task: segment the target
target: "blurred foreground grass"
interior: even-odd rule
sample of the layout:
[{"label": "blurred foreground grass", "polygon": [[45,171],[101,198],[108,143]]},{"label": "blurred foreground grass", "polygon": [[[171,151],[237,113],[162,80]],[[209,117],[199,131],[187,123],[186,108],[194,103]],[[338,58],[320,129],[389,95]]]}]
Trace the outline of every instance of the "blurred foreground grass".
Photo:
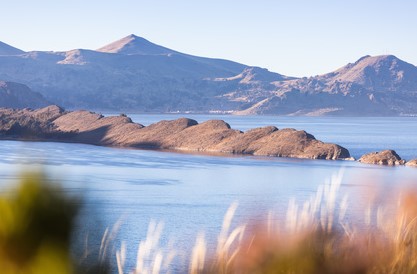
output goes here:
[{"label": "blurred foreground grass", "polygon": [[70,250],[72,229],[79,206],[79,199],[67,197],[57,184],[50,183],[45,175],[40,172],[23,174],[21,182],[0,197],[0,273],[4,274],[25,273],[41,274],[92,273],[103,273],[94,268],[94,266],[82,267],[80,263],[72,258]]},{"label": "blurred foreground grass", "polygon": [[[417,273],[417,193],[411,190],[406,191],[395,199],[385,200],[395,203],[374,205],[374,209],[364,208],[364,223],[346,214],[349,208],[349,202],[345,195],[341,200],[337,195],[341,184],[343,172],[334,175],[331,179],[318,189],[316,194],[301,204],[297,204],[294,200],[290,201],[286,216],[275,216],[271,211],[262,224],[239,224],[232,227],[232,220],[237,207],[237,203],[232,204],[225,215],[222,227],[217,239],[217,248],[211,251],[203,233],[198,236],[189,258],[189,268],[180,273],[210,273],[214,274],[241,273],[261,274],[286,273],[326,274],[337,273]],[[162,226],[151,222],[146,240],[139,242],[135,269],[125,269],[126,248],[123,242],[116,254],[119,273],[171,273],[171,264],[177,251],[159,247],[159,242]],[[392,212],[388,209],[396,209]]]},{"label": "blurred foreground grass", "polygon": [[[225,215],[215,250],[210,249],[203,233],[199,234],[192,249],[187,258],[188,267],[174,273],[256,273],[325,273],[417,273],[417,193],[410,190],[397,197],[394,204],[386,205],[395,208],[395,213],[388,213],[383,204],[376,206],[372,211],[364,208],[364,224],[359,229],[357,220],[346,216],[350,203],[345,197],[340,200],[337,194],[341,183],[342,174],[335,174],[331,180],[318,189],[316,194],[301,204],[297,204],[294,200],[290,201],[286,216],[276,216],[271,212],[265,217],[265,222],[256,224],[238,224],[232,227],[232,220],[238,205],[233,203]],[[3,194],[0,198],[0,273],[10,274],[19,273],[109,273],[105,258],[110,258],[117,267],[116,273],[173,273],[173,262],[181,251],[159,246],[159,242],[163,228],[162,224],[153,222],[149,226],[147,237],[139,243],[134,267],[126,266],[127,257],[126,245],[123,241],[114,253],[108,250],[109,243],[114,240],[114,233],[106,231],[103,236],[101,248],[97,260],[90,260],[88,265],[83,264],[81,259],[74,258],[70,251],[72,229],[79,203],[76,199],[66,196],[56,184],[51,184],[42,173],[34,173],[25,175],[17,188]]]}]

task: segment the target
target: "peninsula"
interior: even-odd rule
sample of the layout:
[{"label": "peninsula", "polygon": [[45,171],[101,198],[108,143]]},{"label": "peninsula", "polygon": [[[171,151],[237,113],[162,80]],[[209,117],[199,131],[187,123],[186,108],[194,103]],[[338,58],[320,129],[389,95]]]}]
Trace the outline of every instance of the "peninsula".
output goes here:
[{"label": "peninsula", "polygon": [[54,105],[35,110],[29,109],[14,109],[6,108],[0,109],[0,139],[73,142],[105,146],[163,150],[171,150],[193,152],[207,152],[267,156],[334,160],[351,158],[348,150],[338,145],[319,141],[312,135],[302,130],[288,129],[279,129],[273,126],[257,128],[244,132],[230,128],[229,124],[221,120],[211,120],[201,123],[191,119],[185,118],[169,121],[162,121],[146,126],[134,122],[125,115],[105,117],[103,115],[83,110],[75,111],[66,111],[60,107]]}]

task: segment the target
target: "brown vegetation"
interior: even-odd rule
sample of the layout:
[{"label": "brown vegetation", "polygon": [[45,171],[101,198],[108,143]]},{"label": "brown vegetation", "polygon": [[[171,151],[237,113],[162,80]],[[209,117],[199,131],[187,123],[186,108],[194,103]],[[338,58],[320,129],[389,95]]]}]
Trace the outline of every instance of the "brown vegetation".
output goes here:
[{"label": "brown vegetation", "polygon": [[[364,209],[364,217],[367,221],[362,228],[357,224],[358,220],[345,218],[349,202],[343,198],[341,202],[337,201],[337,194],[341,180],[341,174],[333,177],[331,183],[319,188],[317,194],[300,206],[292,200],[289,205],[287,215],[275,219],[271,212],[263,223],[255,225],[242,224],[232,227],[232,219],[237,207],[236,203],[231,205],[225,216],[222,228],[219,234],[215,251],[211,253],[203,233],[198,236],[189,259],[189,269],[184,271],[192,274],[203,273],[263,273],[313,273],[417,273],[417,193],[410,191],[405,195],[399,196],[395,213],[388,214],[384,207],[396,207],[392,205],[380,205],[375,210],[376,219],[372,221],[368,220],[368,211]],[[162,228],[161,224],[151,223],[147,238],[139,244],[137,268],[130,270],[124,268],[126,249],[124,244],[117,254],[117,261],[120,273],[169,273],[174,251],[161,248],[158,244]]]}]

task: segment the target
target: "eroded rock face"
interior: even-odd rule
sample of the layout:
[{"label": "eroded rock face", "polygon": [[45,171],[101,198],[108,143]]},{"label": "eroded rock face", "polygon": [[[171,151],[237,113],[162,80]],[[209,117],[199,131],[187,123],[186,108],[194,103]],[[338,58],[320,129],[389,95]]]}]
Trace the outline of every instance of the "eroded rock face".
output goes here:
[{"label": "eroded rock face", "polygon": [[169,147],[167,144],[167,139],[190,127],[198,124],[197,121],[191,119],[185,118],[179,118],[181,119],[173,120],[169,121],[165,120],[155,123],[141,129],[140,132],[135,132],[135,134],[131,135],[127,143],[128,146],[140,148],[159,149],[168,149]]},{"label": "eroded rock face", "polygon": [[288,129],[277,130],[265,136],[250,143],[247,149],[252,154],[256,155],[299,158],[320,159],[340,159],[349,158],[350,156],[349,152],[344,148],[340,146],[332,144],[324,143],[315,139],[314,136],[302,130]]},{"label": "eroded rock face", "polygon": [[374,152],[363,155],[358,161],[364,163],[370,164],[387,165],[393,166],[398,165],[404,165],[406,160],[402,160],[400,156],[393,150],[385,150],[378,152]]},{"label": "eroded rock face", "polygon": [[65,113],[63,109],[57,106],[49,106],[38,110],[24,109],[19,110],[4,108],[0,109],[0,135],[7,136],[7,138],[36,139],[62,137],[62,132],[58,131],[52,121]]},{"label": "eroded rock face", "polygon": [[71,132],[76,133],[71,141],[98,145],[123,146],[127,141],[132,133],[133,135],[137,129],[143,128],[143,125],[133,123],[130,118],[123,116],[117,116],[105,117],[99,114],[87,111],[74,111],[65,114],[54,120],[53,124],[54,124],[57,130],[64,132]]},{"label": "eroded rock face", "polygon": [[417,159],[414,159],[409,161],[406,163],[406,166],[417,167]]},{"label": "eroded rock face", "polygon": [[88,111],[80,111],[66,112],[57,106],[52,106],[39,110],[18,110],[6,109],[0,110],[0,134],[10,136],[10,130],[17,139],[21,137],[14,127],[24,131],[31,132],[25,138],[55,140],[65,138],[65,141],[111,146],[177,150],[245,154],[268,156],[319,159],[342,159],[351,157],[349,153],[344,147],[333,144],[324,143],[315,139],[313,135],[301,130],[289,129],[279,129],[272,126],[253,129],[246,132],[231,129],[229,124],[221,120],[210,120],[200,124],[194,120],[185,118],[169,121],[162,121],[145,127],[141,124],[133,123],[131,119],[122,115],[107,117]]},{"label": "eroded rock face", "polygon": [[219,120],[209,120],[209,121],[189,127],[178,133],[168,137],[166,140],[165,147],[171,149],[176,149],[192,151],[200,151],[217,152],[221,152],[221,150],[215,148],[217,144],[240,133],[240,131],[234,130],[230,128],[230,125],[223,121]]},{"label": "eroded rock face", "polygon": [[266,126],[268,127],[257,128],[249,130],[244,133],[237,134],[231,138],[222,141],[215,146],[214,149],[215,150],[228,153],[243,154],[253,154],[256,150],[248,147],[256,141],[265,137],[278,130],[275,126]]}]

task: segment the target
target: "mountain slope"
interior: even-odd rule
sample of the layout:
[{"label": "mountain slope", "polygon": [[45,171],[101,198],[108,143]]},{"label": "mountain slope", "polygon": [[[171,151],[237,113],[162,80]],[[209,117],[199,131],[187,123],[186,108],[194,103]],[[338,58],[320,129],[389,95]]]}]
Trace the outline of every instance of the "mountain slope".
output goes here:
[{"label": "mountain slope", "polygon": [[[235,77],[251,67],[227,60],[206,58],[188,55],[156,45],[142,38],[130,35],[97,51],[78,49],[65,52],[30,52],[17,56],[0,56],[0,78],[27,84],[53,102],[71,108],[86,108],[106,110],[141,111],[163,112],[176,111],[188,111],[231,110],[239,108],[241,102],[225,99],[224,95],[235,90],[243,90],[248,93],[255,89],[263,91],[265,83],[272,89],[272,85],[264,81],[250,81],[243,84],[236,81],[218,81],[214,79]],[[283,79],[283,76],[260,69],[256,74],[257,79],[268,78]]]},{"label": "mountain slope", "polygon": [[0,41],[0,55],[18,55],[24,53],[22,50],[18,49]]},{"label": "mountain slope", "polygon": [[11,82],[0,81],[0,107],[13,108],[27,108],[25,107],[34,108],[38,108],[46,106],[51,104],[42,96],[38,93],[36,93],[31,90],[25,85],[17,83]]},{"label": "mountain slope", "polygon": [[338,82],[345,83],[354,83],[359,86],[364,90],[376,92],[381,91],[387,92],[392,91],[394,92],[398,90],[403,91],[417,91],[417,69],[415,66],[405,62],[392,55],[383,55],[381,56],[365,56],[361,58],[353,64],[349,64],[331,73],[319,77],[319,79],[325,81],[330,88]]},{"label": "mountain slope", "polygon": [[239,73],[246,66],[232,61],[219,59],[208,58],[195,56],[179,52],[153,43],[141,37],[131,34],[121,39],[104,46],[95,51],[107,53],[114,53],[126,55],[165,55],[172,56],[174,55],[181,56],[188,59],[193,60],[202,64],[211,66],[218,69],[226,69],[234,73]]},{"label": "mountain slope", "polygon": [[392,55],[384,55],[380,56],[364,56],[354,63],[349,64],[330,73],[313,77],[279,82],[275,83],[277,93],[257,105],[247,109],[245,113],[265,113],[303,115],[322,115],[326,114],[339,115],[412,115],[417,113],[417,67],[403,61]]},{"label": "mountain slope", "polygon": [[231,112],[239,114],[321,115],[417,115],[417,68],[391,55],[377,56],[365,56],[330,73],[307,78],[294,78],[275,73],[262,68],[249,66],[231,61],[194,56],[166,48],[134,35],[130,35],[96,50],[77,49],[65,52],[34,52],[0,55],[0,79],[22,83],[28,85],[35,91],[42,93],[48,100],[68,108],[85,108],[106,111],[175,112]]},{"label": "mountain slope", "polygon": [[163,54],[178,53],[167,48],[154,44],[147,40],[141,37],[132,34],[119,40],[97,49],[98,52],[113,53],[124,54],[128,55],[135,54],[154,55]]}]

